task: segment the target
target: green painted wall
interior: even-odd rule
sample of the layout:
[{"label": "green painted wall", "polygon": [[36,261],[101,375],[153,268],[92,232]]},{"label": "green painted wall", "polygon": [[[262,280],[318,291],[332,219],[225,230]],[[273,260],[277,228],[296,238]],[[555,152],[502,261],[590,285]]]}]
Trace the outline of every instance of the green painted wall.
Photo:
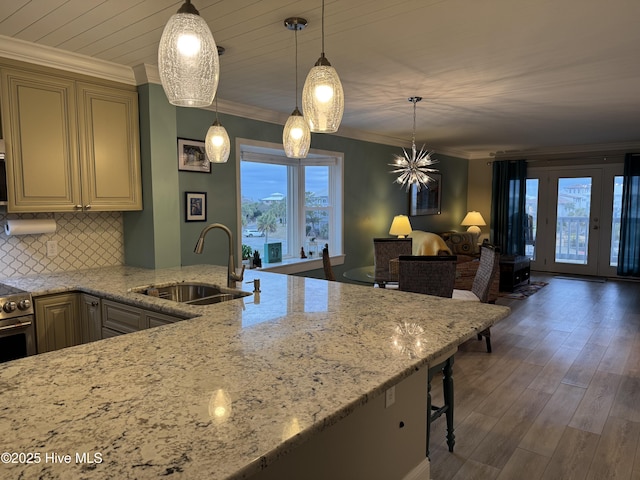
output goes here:
[{"label": "green painted wall", "polygon": [[179,199],[174,195],[178,178],[176,152],[176,107],[169,104],[160,85],[150,84],[138,87],[139,99],[142,183],[143,195],[143,212],[125,212],[124,220],[125,264],[150,268],[162,268],[180,265],[180,230]]},{"label": "green painted wall", "polygon": [[[209,232],[203,255],[194,255],[193,250],[200,231],[209,223],[220,222],[230,227],[233,232],[238,232],[236,205],[236,162],[235,141],[237,137],[280,144],[283,126],[219,113],[219,119],[229,133],[232,148],[228,164],[212,164],[212,173],[177,172],[177,137],[203,140],[216,114],[207,110],[171,107],[167,102],[160,85],[141,86],[141,106],[147,91],[149,102],[156,105],[145,106],[146,115],[141,114],[141,125],[143,149],[143,179],[145,191],[145,212],[126,215],[145,225],[127,235],[127,249],[138,252],[137,237],[155,245],[155,249],[167,253],[167,243],[178,249],[180,259],[173,265],[185,265],[205,263],[226,265],[228,256],[226,237],[222,231],[216,230]],[[346,260],[344,265],[335,267],[336,277],[341,278],[344,270],[373,263],[372,237],[387,236],[393,215],[408,213],[408,193],[393,181],[395,177],[389,173],[394,154],[402,153],[402,148],[329,135],[313,134],[311,148],[344,152],[344,232]],[[413,228],[438,232],[460,228],[459,224],[467,210],[467,182],[468,160],[436,154],[442,178],[442,215],[411,217]],[[207,192],[207,222],[185,222],[185,195],[186,191]],[[149,232],[145,228],[168,238],[149,240]],[[152,189],[151,206],[147,203],[148,189]],[[322,276],[322,271],[311,271],[308,276]],[[125,231],[133,222],[127,217]],[[160,255],[155,253],[155,263],[159,265]],[[163,115],[173,115],[172,119],[157,118]],[[146,165],[152,156],[154,166]],[[171,123],[175,121],[175,132],[171,131]],[[156,226],[157,221],[163,223],[163,228]],[[169,261],[177,261],[173,253]]]}]

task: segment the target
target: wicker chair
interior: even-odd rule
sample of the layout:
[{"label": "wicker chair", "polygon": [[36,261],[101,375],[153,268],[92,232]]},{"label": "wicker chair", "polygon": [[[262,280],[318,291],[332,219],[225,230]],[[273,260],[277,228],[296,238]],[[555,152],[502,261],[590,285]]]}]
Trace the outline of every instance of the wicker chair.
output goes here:
[{"label": "wicker chair", "polygon": [[324,269],[325,279],[331,281],[335,281],[335,276],[333,272],[328,250],[328,244],[325,245],[322,251],[323,269]]},{"label": "wicker chair", "polygon": [[389,263],[391,259],[397,258],[403,255],[411,255],[412,251],[412,238],[373,238],[374,250],[374,282],[384,289],[387,282],[398,281],[391,275]]},{"label": "wicker chair", "polygon": [[[427,256],[399,256],[399,290],[451,298],[454,288],[457,260],[456,256],[444,255],[431,255]],[[430,363],[428,371],[427,388],[427,458],[430,454],[431,423],[442,415],[446,415],[447,431],[446,437],[449,451],[453,451],[455,440],[453,420],[454,420],[454,394],[452,374],[452,369],[456,348],[441,355]],[[441,376],[443,384],[443,401],[440,407],[432,405],[431,388],[432,379]]]},{"label": "wicker chair", "polygon": [[[499,276],[499,259],[500,257],[499,248],[488,244],[483,244],[479,264],[470,291],[466,290],[454,290],[453,298],[462,300],[479,301],[485,303],[490,303],[492,288],[497,276]],[[478,340],[485,338],[488,352],[492,351],[490,339],[491,335],[489,327],[478,334]]]},{"label": "wicker chair", "polygon": [[456,256],[451,256],[440,255],[436,256],[399,256],[399,290],[451,298],[454,288],[456,273],[456,264],[457,260]]}]

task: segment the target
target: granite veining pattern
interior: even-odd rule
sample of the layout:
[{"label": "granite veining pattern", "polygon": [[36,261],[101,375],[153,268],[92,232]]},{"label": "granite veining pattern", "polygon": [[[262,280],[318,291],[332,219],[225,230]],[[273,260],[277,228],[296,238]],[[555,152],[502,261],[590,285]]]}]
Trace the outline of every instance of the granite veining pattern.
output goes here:
[{"label": "granite veining pattern", "polygon": [[[459,344],[508,315],[509,308],[252,270],[245,273],[245,283],[260,277],[262,293],[210,306],[191,306],[130,292],[133,287],[176,281],[197,281],[226,285],[226,267],[205,265],[158,270],[116,267],[7,279],[3,282],[43,295],[77,290],[155,311],[192,318],[178,323],[0,364],[0,432],[3,452],[41,452],[40,464],[0,464],[2,478],[29,478],[154,479],[165,475],[188,479],[234,479],[247,478],[395,384],[444,350]],[[71,464],[44,462],[46,452],[72,455]],[[75,462],[75,453],[100,453],[101,463]],[[238,287],[251,292],[252,284],[243,283]]]}]

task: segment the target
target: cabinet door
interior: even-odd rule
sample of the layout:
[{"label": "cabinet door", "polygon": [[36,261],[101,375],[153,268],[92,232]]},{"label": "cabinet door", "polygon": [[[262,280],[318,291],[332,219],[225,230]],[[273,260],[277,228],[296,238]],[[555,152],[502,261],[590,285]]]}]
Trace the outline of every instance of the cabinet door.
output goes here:
[{"label": "cabinet door", "polygon": [[82,343],[86,343],[101,339],[102,337],[102,322],[100,298],[86,294],[81,294],[80,299],[80,320],[82,336]]},{"label": "cabinet door", "polygon": [[137,92],[118,89],[78,82],[77,86],[79,107],[78,114],[81,175],[83,184],[83,209],[92,211],[117,210],[142,210],[139,146]]},{"label": "cabinet door", "polygon": [[42,353],[80,344],[82,340],[78,310],[78,294],[62,294],[36,298],[34,300],[36,327],[37,351]]},{"label": "cabinet door", "polygon": [[75,211],[81,197],[77,150],[76,105],[74,81],[36,73],[4,68],[2,72],[2,114],[6,146],[8,197],[8,212]]},{"label": "cabinet door", "polygon": [[108,300],[102,300],[102,320],[103,334],[105,328],[118,333],[132,333],[147,328],[142,309],[122,304]]},{"label": "cabinet door", "polygon": [[149,311],[145,311],[145,320],[149,328],[151,328],[181,321],[182,319],[177,317],[171,316],[165,314]]}]

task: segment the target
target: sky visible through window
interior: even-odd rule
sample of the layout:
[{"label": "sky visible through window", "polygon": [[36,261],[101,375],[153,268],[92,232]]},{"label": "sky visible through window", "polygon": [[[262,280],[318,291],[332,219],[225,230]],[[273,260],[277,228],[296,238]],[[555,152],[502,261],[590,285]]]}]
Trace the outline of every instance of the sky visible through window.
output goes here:
[{"label": "sky visible through window", "polygon": [[[283,193],[286,197],[287,191],[287,167],[270,164],[265,164],[242,161],[241,166],[242,190],[242,197],[247,199],[258,201],[269,196],[274,193]],[[306,189],[315,193],[319,196],[325,196],[329,193],[327,192],[328,178],[328,169],[324,168],[311,168],[306,170]]]}]

